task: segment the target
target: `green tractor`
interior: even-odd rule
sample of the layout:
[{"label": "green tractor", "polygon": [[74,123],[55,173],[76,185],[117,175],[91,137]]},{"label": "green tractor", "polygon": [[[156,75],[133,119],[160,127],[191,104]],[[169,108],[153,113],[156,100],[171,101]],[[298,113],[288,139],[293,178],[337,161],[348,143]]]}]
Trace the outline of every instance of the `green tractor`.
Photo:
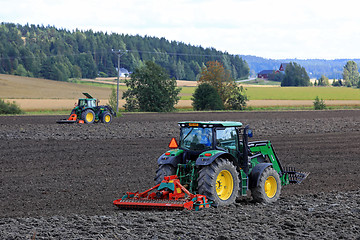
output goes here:
[{"label": "green tractor", "polygon": [[281,164],[270,141],[262,141],[248,142],[248,138],[252,136],[252,132],[248,126],[243,127],[241,122],[226,122],[179,122],[180,130],[180,135],[179,146],[174,138],[169,146],[171,149],[163,154],[158,160],[158,168],[155,179],[156,184],[161,183],[165,176],[177,175],[181,184],[187,188],[191,193],[204,195],[211,201],[213,206],[222,206],[234,203],[237,197],[246,195],[249,189],[253,198],[256,202],[272,203],[279,199],[282,186],[292,183],[300,183],[307,177],[309,173],[296,172],[295,169],[284,169]]},{"label": "green tractor", "polygon": [[72,111],[69,118],[57,121],[57,123],[73,123],[77,122],[82,123],[86,123],[88,124],[101,122],[106,124],[111,123],[113,116],[116,116],[116,114],[110,106],[106,105],[98,105],[99,101],[91,96],[91,95],[87,93],[83,93],[86,98],[82,98],[78,99],[78,103],[77,104]]}]

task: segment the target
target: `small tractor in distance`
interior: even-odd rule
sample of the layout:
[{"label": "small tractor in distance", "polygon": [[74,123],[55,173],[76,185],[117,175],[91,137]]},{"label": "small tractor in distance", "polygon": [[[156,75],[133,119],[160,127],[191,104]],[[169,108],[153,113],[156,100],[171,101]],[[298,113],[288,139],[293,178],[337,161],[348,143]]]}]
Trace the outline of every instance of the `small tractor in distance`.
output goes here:
[{"label": "small tractor in distance", "polygon": [[86,123],[88,124],[101,122],[106,124],[111,123],[113,116],[116,116],[116,114],[110,106],[106,105],[98,105],[99,101],[91,96],[91,95],[87,93],[82,93],[87,97],[78,99],[78,103],[77,104],[72,111],[68,119],[59,120],[57,123],[75,123],[77,122],[82,123]]},{"label": "small tractor in distance", "polygon": [[[253,198],[256,202],[273,203],[279,199],[282,186],[292,183],[300,183],[307,177],[309,173],[296,172],[295,169],[285,169],[281,164],[270,141],[260,141],[248,142],[248,138],[253,136],[248,126],[242,127],[242,122],[218,122],[179,122],[180,130],[179,146],[174,137],[169,145],[171,149],[159,157],[155,180],[158,190],[149,201],[146,197],[147,192],[139,194],[135,193],[128,193],[120,200],[115,200],[114,204],[120,207],[144,207],[148,208],[155,207],[160,201],[164,208],[172,208],[172,200],[167,203],[163,193],[164,189],[172,194],[179,192],[176,187],[172,186],[168,176],[178,179],[182,187],[186,189],[196,197],[184,201],[184,209],[189,201],[192,207],[204,207],[210,204],[214,206],[224,206],[234,203],[237,197],[246,196],[249,189]],[[201,198],[205,199],[200,202],[194,201]],[[161,196],[158,200],[156,196]]]}]

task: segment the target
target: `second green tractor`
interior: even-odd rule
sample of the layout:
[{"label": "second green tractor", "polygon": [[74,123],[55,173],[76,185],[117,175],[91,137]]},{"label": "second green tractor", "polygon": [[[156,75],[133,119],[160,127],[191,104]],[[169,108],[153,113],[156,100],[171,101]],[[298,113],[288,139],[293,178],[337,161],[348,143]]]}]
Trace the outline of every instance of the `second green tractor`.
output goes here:
[{"label": "second green tractor", "polygon": [[87,98],[78,98],[78,102],[71,112],[70,117],[67,119],[60,120],[56,123],[76,123],[76,122],[89,124],[101,122],[107,124],[111,123],[114,115],[116,118],[116,113],[110,106],[106,105],[99,105],[99,100],[93,97],[88,93],[82,93]]}]

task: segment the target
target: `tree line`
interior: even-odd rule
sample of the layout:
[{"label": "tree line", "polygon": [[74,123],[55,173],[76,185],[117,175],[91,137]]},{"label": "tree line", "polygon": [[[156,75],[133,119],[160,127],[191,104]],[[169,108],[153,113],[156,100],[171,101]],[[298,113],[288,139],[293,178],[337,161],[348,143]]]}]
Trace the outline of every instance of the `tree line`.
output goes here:
[{"label": "tree line", "polygon": [[140,67],[145,66],[145,62],[151,61],[159,65],[166,70],[171,78],[191,80],[196,81],[202,68],[209,61],[220,61],[235,80],[245,78],[249,75],[249,68],[245,60],[240,57],[211,48],[205,48],[175,41],[169,41],[164,38],[145,36],[98,32],[77,30],[71,31],[64,29],[58,29],[54,26],[24,25],[9,23],[0,23],[0,73],[43,78],[62,81],[66,81],[70,78],[94,78],[98,76],[117,76],[116,68],[118,60],[112,49],[126,52],[121,58],[121,66],[131,72]]},{"label": "tree line", "polygon": [[295,62],[299,64],[305,68],[310,78],[319,78],[324,75],[331,79],[337,79],[343,77],[343,68],[346,63],[351,60],[360,65],[360,59],[336,59],[332,60],[320,59],[270,59],[247,55],[238,55],[247,62],[250,68],[250,75],[254,76],[261,71],[266,69],[273,70],[278,70],[281,64],[282,63]]},{"label": "tree line", "polygon": [[[291,62],[286,65],[285,73],[277,72],[274,71],[273,73],[269,75],[269,79],[272,80],[281,82],[281,87],[292,86],[310,86],[314,85],[310,82],[310,78],[304,67],[299,64],[295,62]],[[349,60],[343,67],[343,71],[342,75],[343,79],[338,79],[337,81],[333,81],[332,85],[337,86],[356,87],[360,88],[360,76],[359,72],[358,67],[355,61]],[[315,80],[314,86],[329,86],[329,79],[325,75],[321,75],[321,77]]]}]

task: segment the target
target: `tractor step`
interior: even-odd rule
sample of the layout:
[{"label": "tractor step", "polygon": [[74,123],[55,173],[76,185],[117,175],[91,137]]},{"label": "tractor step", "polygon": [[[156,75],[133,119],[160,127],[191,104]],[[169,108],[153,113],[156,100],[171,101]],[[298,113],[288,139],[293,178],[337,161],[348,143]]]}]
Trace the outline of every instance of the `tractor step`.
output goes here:
[{"label": "tractor step", "polygon": [[169,176],[166,176],[162,182],[151,188],[141,193],[137,192],[128,192],[120,199],[113,201],[113,204],[120,208],[135,209],[135,208],[150,209],[157,209],[180,210],[184,209],[193,210],[197,211],[203,208],[209,208],[212,203],[207,200],[206,196],[197,194],[197,195],[190,193],[185,187],[181,185],[177,175],[173,175]]},{"label": "tractor step", "polygon": [[290,168],[285,169],[284,173],[287,173],[289,177],[289,183],[294,184],[300,184],[303,180],[307,178],[307,176],[311,173],[307,172],[297,172],[294,168],[288,167]]}]

